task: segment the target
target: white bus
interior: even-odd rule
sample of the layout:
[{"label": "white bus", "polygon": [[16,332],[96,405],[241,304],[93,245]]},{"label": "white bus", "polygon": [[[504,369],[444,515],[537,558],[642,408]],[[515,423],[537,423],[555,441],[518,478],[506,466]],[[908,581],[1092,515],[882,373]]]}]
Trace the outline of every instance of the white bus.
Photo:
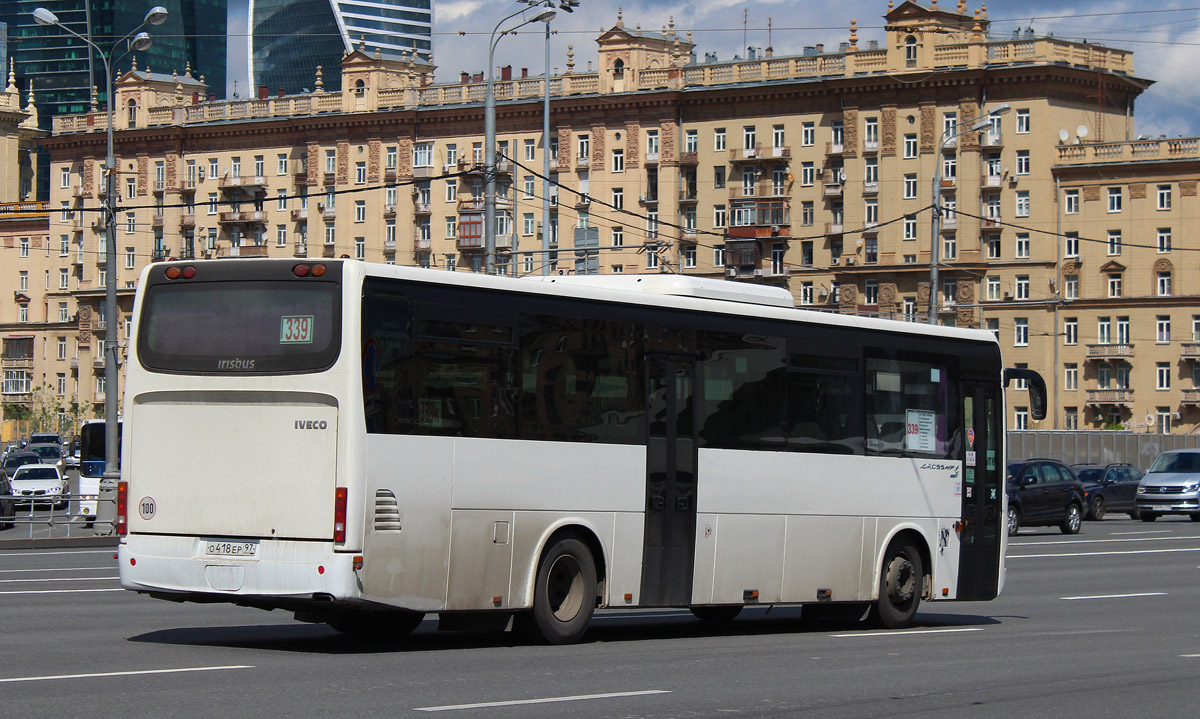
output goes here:
[{"label": "white bus", "polygon": [[[729,620],[746,605],[838,605],[867,608],[887,628],[909,625],[921,600],[991,600],[1002,590],[1005,516],[1002,365],[992,333],[802,311],[783,289],[667,275],[515,279],[334,260],[247,260],[153,263],[140,277],[127,375],[118,524],[121,585],[173,601],[222,602],[295,612],[296,618],[375,636],[406,634],[428,613],[438,613],[442,628],[518,625],[540,641],[565,644],[582,636],[596,608],[687,607],[704,620]],[[1032,416],[1044,411],[1044,382],[1027,370]]]}]

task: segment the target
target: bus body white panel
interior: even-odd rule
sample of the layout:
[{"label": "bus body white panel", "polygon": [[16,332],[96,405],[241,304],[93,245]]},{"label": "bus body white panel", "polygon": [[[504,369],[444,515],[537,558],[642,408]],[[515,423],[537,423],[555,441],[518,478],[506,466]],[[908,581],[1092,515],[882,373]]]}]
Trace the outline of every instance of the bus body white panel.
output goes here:
[{"label": "bus body white panel", "polygon": [[236,601],[238,596],[262,596],[308,600],[315,594],[323,594],[340,599],[352,599],[358,596],[352,555],[335,553],[328,542],[277,540],[259,542],[257,555],[251,559],[205,557],[206,540],[192,537],[137,535],[128,538],[118,549],[121,584],[126,590],[216,594],[228,596],[228,601]]},{"label": "bus body white panel", "polygon": [[[307,393],[211,391],[138,393],[128,404],[127,424],[138,427],[124,447],[123,471],[130,487],[129,533],[178,534],[213,538],[243,537],[332,540],[337,458],[338,413],[334,397]],[[146,497],[153,501],[142,510]]]},{"label": "bus body white panel", "polygon": [[[602,511],[643,511],[645,507],[646,450],[644,446],[527,441],[523,442],[458,438],[454,448],[453,507],[457,509],[474,508],[498,508],[587,512]],[[569,485],[569,494],[560,491]]]}]

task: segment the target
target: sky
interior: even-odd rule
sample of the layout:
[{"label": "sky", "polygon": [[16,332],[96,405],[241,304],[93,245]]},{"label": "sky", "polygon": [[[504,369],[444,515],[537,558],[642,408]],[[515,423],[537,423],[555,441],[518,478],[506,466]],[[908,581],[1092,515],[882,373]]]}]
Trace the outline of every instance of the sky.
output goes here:
[{"label": "sky", "polygon": [[[883,14],[887,12],[886,0],[743,0],[579,0],[580,5],[571,15],[560,11],[551,24],[551,73],[565,71],[568,45],[573,45],[577,73],[596,63],[596,37],[616,23],[619,7],[626,26],[658,31],[673,18],[681,37],[691,29],[698,58],[715,51],[720,61],[745,56],[745,47],[773,47],[776,55],[800,54],[805,46],[823,43],[829,50],[848,40],[850,19],[857,19],[860,48],[873,39],[884,45]],[[994,0],[986,5],[993,37],[1010,37],[1014,29],[1032,28],[1037,35],[1051,34],[1064,40],[1085,41],[1134,51],[1135,76],[1155,82],[1139,99],[1135,109],[1135,136],[1200,136],[1200,102],[1193,74],[1200,66],[1200,0],[1160,0],[1153,3],[1116,0],[1089,3],[1061,0]],[[437,82],[456,82],[461,72],[480,73],[486,70],[488,37],[502,18],[522,8],[515,0],[434,0],[434,59]],[[501,39],[495,50],[496,66],[528,67],[532,76],[544,72],[544,34],[540,25]],[[230,0],[233,22],[248,0]],[[954,10],[958,0],[941,0],[942,9]],[[505,30],[520,23],[519,17],[502,24]],[[981,1],[971,0],[967,7],[972,14]]]}]

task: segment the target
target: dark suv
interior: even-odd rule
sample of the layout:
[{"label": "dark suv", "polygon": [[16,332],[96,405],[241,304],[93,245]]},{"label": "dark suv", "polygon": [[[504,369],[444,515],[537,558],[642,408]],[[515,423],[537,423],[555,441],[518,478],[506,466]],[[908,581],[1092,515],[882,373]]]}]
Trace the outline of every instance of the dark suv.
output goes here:
[{"label": "dark suv", "polygon": [[1138,519],[1138,512],[1136,506],[1136,491],[1142,475],[1141,471],[1132,465],[1125,463],[1106,464],[1076,464],[1071,466],[1076,475],[1084,484],[1086,507],[1086,520],[1102,520],[1107,512],[1119,512],[1128,513],[1131,518]]},{"label": "dark suv", "polygon": [[1074,534],[1080,532],[1085,504],[1085,493],[1083,485],[1066,464],[1052,459],[1030,459],[1009,463],[1007,470],[1008,518],[1008,535],[1013,536],[1024,526],[1059,526],[1063,534]]}]

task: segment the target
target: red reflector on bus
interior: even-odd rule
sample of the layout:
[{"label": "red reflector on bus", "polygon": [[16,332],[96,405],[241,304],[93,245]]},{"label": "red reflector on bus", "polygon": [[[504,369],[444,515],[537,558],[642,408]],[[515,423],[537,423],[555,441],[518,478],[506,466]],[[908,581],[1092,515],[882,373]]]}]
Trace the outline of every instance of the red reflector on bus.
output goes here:
[{"label": "red reflector on bus", "polygon": [[131,557],[130,560],[130,565],[132,566],[136,566],[136,559]]},{"label": "red reflector on bus", "polygon": [[317,264],[312,267],[311,273],[313,277],[318,277],[323,276],[326,271],[325,265],[321,264]]},{"label": "red reflector on bus", "polygon": [[326,569],[322,566],[318,566],[317,570],[319,574],[323,575],[325,570]]},{"label": "red reflector on bus", "polygon": [[117,484],[116,531],[119,537],[127,535],[127,505],[128,489],[127,482],[122,481]]},{"label": "red reflector on bus", "polygon": [[166,270],[165,275],[168,279],[173,280],[177,279],[181,276],[181,272],[180,268],[176,267],[171,267]]},{"label": "red reflector on bus", "polygon": [[183,269],[182,274],[183,278],[190,279],[194,277],[196,273],[196,268],[189,266]]},{"label": "red reflector on bus", "polygon": [[335,507],[333,539],[335,543],[344,543],[346,539],[347,492],[346,487],[337,487],[335,491]]},{"label": "red reflector on bus", "polygon": [[293,273],[298,277],[306,277],[309,273],[309,266],[304,264],[298,264],[293,267]]}]

